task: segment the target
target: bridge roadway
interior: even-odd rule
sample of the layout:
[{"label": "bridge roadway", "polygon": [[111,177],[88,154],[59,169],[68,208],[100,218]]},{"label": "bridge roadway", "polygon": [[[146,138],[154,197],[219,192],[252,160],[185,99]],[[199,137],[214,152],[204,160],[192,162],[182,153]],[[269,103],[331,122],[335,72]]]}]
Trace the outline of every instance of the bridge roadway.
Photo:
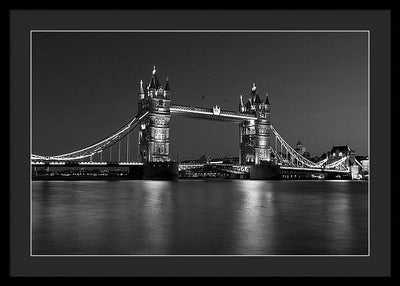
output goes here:
[{"label": "bridge roadway", "polygon": [[85,161],[81,162],[77,161],[59,161],[47,162],[39,161],[37,162],[33,162],[32,161],[31,166],[36,167],[49,166],[58,167],[56,166],[63,167],[79,167],[77,166],[86,167],[96,167],[100,166],[107,167],[132,166],[143,165],[143,163],[139,162],[112,162],[114,161],[108,162],[93,162]]},{"label": "bridge roadway", "polygon": [[[81,162],[73,161],[58,161],[48,162],[38,161],[30,163],[32,167],[97,167],[101,166],[106,167],[126,167],[144,165],[140,162],[93,162],[85,161]],[[251,165],[246,165],[211,163],[179,163],[179,171],[188,170],[199,168],[206,166],[210,166],[217,167],[221,168],[225,170],[229,170],[234,173],[249,173]],[[280,166],[280,170],[291,171],[319,172],[340,173],[344,174],[350,172],[347,170],[339,170],[319,168],[291,167],[293,166]]]}]

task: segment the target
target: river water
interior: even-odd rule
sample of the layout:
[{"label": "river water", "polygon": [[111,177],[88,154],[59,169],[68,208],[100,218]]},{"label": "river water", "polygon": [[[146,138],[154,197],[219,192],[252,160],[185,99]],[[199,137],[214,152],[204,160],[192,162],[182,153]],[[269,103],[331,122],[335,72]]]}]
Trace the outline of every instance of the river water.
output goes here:
[{"label": "river water", "polygon": [[368,255],[368,183],[364,181],[262,181],[212,179],[208,180],[153,181],[138,180],[106,181],[32,181],[32,254],[39,255],[233,255]]}]

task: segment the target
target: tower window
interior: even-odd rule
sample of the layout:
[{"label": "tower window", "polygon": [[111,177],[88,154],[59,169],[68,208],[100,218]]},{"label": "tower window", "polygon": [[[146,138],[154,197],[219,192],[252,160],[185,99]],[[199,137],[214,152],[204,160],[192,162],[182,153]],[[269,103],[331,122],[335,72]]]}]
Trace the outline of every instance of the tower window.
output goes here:
[{"label": "tower window", "polygon": [[165,135],[163,131],[159,129],[156,129],[154,135],[155,139],[164,139],[165,137]]},{"label": "tower window", "polygon": [[161,108],[165,107],[165,102],[164,101],[160,99],[161,100],[158,100],[156,105],[157,107],[161,107]]}]

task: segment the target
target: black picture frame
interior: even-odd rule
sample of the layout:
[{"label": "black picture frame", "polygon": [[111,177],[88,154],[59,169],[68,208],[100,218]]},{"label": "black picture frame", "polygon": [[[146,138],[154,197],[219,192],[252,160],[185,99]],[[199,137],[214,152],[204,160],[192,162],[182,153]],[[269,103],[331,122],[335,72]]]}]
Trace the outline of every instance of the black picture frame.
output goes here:
[{"label": "black picture frame", "polygon": [[[391,242],[390,233],[391,165],[390,141],[391,131],[391,87],[391,46],[391,15],[390,10],[173,10],[10,10],[10,155],[10,276],[17,276],[386,276],[390,275]],[[40,29],[194,29],[232,29],[249,30],[253,29],[276,30],[369,30],[371,37],[370,64],[370,158],[371,162],[370,191],[371,253],[366,257],[180,257],[30,257],[30,72],[30,31]]]}]

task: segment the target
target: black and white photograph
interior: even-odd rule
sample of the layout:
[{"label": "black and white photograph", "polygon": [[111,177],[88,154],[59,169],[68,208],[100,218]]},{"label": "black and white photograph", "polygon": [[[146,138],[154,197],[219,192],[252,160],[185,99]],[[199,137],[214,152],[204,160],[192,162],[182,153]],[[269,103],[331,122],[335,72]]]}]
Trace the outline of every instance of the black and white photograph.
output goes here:
[{"label": "black and white photograph", "polygon": [[31,256],[370,256],[369,131],[369,103],[370,35],[368,30],[32,30],[30,36],[31,116]]},{"label": "black and white photograph", "polygon": [[391,9],[165,9],[9,9],[9,175],[9,277],[231,277],[391,277],[392,189],[398,189],[391,167],[394,163],[391,116],[396,115],[391,90]]}]

